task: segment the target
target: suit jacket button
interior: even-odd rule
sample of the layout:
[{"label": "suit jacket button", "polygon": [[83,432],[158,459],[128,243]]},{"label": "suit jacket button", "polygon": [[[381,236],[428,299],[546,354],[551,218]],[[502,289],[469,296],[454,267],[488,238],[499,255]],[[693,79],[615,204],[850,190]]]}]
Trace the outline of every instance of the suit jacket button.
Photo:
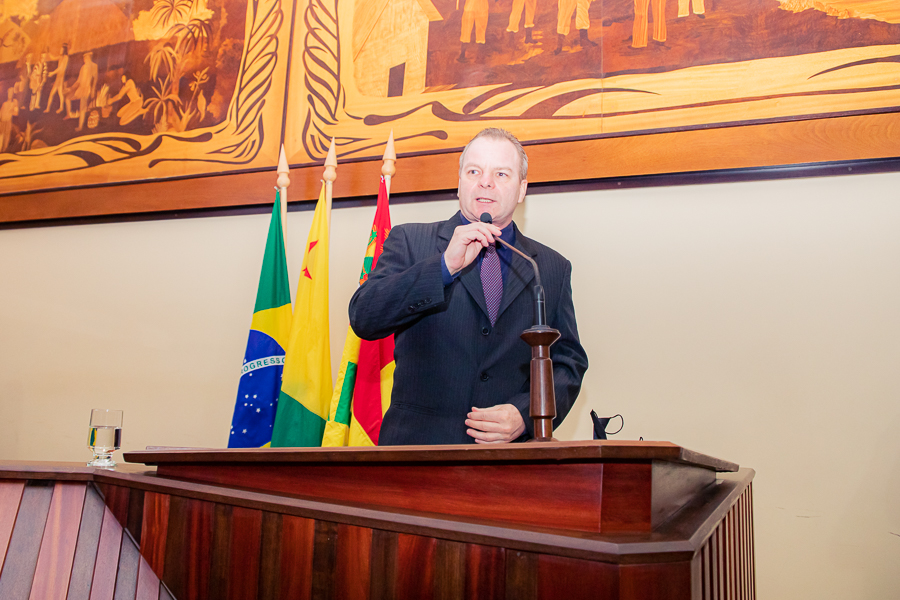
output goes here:
[{"label": "suit jacket button", "polygon": [[482,372],[480,377],[481,381],[485,382],[489,380],[489,376],[486,372]]},{"label": "suit jacket button", "polygon": [[491,331],[489,327],[486,326],[482,328],[481,333],[486,336],[490,334]]}]

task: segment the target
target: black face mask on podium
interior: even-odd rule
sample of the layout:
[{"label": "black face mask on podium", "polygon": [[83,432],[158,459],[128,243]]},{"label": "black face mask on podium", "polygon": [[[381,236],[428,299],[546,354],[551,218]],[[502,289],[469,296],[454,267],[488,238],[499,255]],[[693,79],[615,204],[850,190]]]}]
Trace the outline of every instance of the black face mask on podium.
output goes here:
[{"label": "black face mask on podium", "polygon": [[[614,435],[620,432],[624,426],[624,419],[620,413],[611,417],[599,417],[596,412],[592,410],[591,412],[591,416],[593,423],[593,439],[607,440],[607,434]],[[621,419],[621,426],[616,432],[607,432],[606,428],[607,428],[609,421],[617,417]]]}]

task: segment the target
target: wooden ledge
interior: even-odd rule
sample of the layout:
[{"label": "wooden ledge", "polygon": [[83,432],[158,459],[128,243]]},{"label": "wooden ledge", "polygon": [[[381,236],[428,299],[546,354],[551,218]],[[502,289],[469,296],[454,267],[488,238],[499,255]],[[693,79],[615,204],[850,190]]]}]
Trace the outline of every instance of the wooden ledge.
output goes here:
[{"label": "wooden ledge", "polygon": [[740,468],[738,464],[688,450],[670,442],[624,441],[597,441],[558,442],[496,446],[470,445],[318,448],[230,449],[168,449],[126,452],[123,456],[127,462],[149,465],[174,464],[242,464],[251,463],[290,464],[411,463],[474,464],[505,463],[510,461],[540,463],[620,461],[663,461],[689,465],[721,472],[735,472]]}]

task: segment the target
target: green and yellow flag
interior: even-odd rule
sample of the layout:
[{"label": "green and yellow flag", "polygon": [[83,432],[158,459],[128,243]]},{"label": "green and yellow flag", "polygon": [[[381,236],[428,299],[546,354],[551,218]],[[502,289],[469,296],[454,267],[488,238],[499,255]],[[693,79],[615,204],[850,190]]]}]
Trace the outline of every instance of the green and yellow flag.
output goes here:
[{"label": "green and yellow flag", "polygon": [[331,205],[324,181],[313,219],[298,285],[280,393],[272,438],[272,447],[320,446],[329,409],[332,387],[329,330],[328,292],[329,288],[329,237]]},{"label": "green and yellow flag", "polygon": [[[375,341],[362,340],[348,327],[340,368],[332,397],[328,420],[321,446],[376,446],[383,416],[390,404],[394,367],[394,335]],[[382,177],[379,191],[377,208],[359,281],[360,285],[366,281],[382,252],[384,243],[391,229],[388,197],[384,177]]]},{"label": "green and yellow flag", "polygon": [[285,352],[290,331],[292,314],[289,282],[281,218],[280,195],[276,193],[276,199],[271,217],[254,310],[239,382],[239,386],[228,443],[228,448],[265,447],[270,443],[281,383]]}]

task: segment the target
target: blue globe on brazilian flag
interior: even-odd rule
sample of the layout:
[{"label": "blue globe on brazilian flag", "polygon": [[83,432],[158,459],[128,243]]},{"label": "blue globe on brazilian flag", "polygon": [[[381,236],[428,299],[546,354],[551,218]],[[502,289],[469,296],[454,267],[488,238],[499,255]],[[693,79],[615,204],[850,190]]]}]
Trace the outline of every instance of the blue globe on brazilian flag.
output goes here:
[{"label": "blue globe on brazilian flag", "polygon": [[284,349],[273,339],[267,335],[251,329],[244,360],[229,440],[229,447],[236,448],[264,447],[271,441],[272,429],[277,408],[277,395],[280,388],[285,355]]}]

